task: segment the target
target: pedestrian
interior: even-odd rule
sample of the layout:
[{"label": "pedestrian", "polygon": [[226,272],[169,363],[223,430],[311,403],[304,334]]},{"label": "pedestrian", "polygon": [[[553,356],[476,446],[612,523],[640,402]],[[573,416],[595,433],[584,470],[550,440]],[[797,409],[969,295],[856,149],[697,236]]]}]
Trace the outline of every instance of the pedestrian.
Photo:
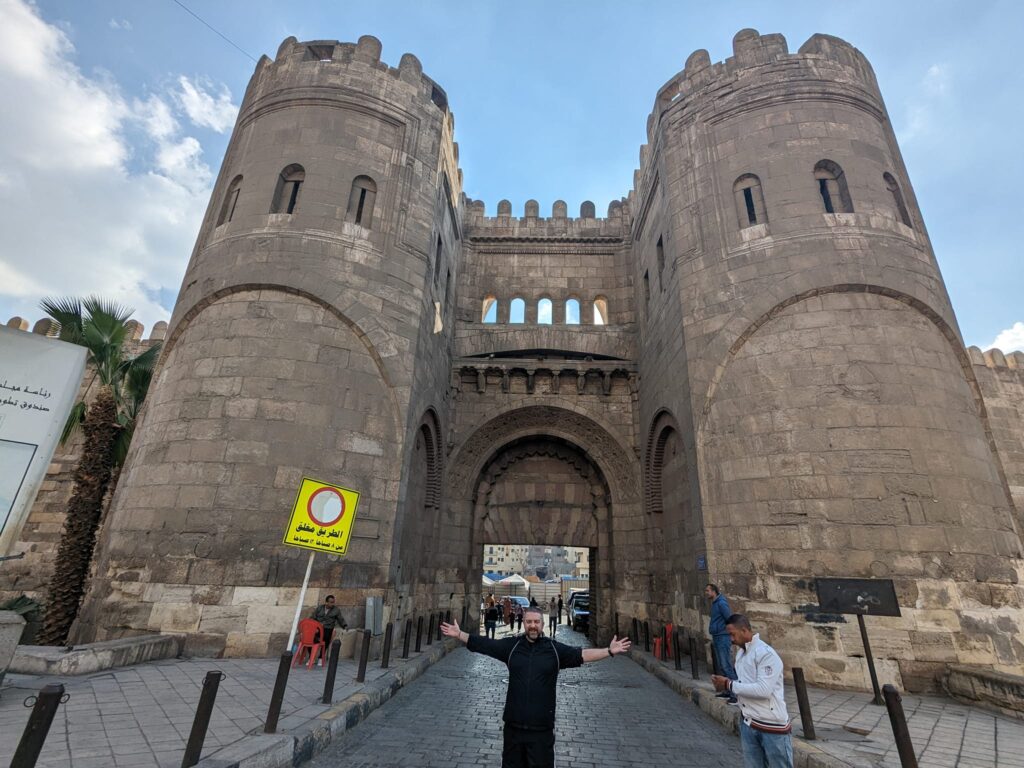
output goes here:
[{"label": "pedestrian", "polygon": [[498,620],[503,626],[505,622],[505,603],[502,601],[498,601],[496,605],[498,612]]},{"label": "pedestrian", "polygon": [[555,636],[558,623],[558,608],[556,599],[552,597],[549,602],[548,610],[549,622],[549,630],[551,637]]},{"label": "pedestrian", "polygon": [[[712,647],[718,673],[732,680],[737,680],[736,672],[732,660],[732,642],[727,626],[727,621],[732,614],[727,599],[721,593],[717,585],[710,583],[705,586],[704,595],[711,601],[710,610],[709,631],[712,641]],[[722,691],[716,696],[727,699],[729,704],[736,704],[736,697],[727,691]]]},{"label": "pedestrian", "polygon": [[732,614],[726,622],[731,641],[738,648],[735,665],[737,677],[733,679],[720,675],[713,675],[711,679],[716,690],[729,692],[738,699],[742,717],[740,727],[741,745],[746,768],[793,768],[793,757],[791,727],[784,695],[783,663],[777,652],[753,632],[748,618],[741,614]]},{"label": "pedestrian", "polygon": [[517,602],[515,609],[516,625],[516,633],[522,633],[522,628],[524,612],[523,606]]},{"label": "pedestrian", "polygon": [[461,631],[457,622],[440,624],[442,633],[465,643],[470,651],[487,655],[507,665],[509,682],[503,714],[504,730],[501,767],[506,768],[554,768],[554,733],[557,677],[562,670],[611,657],[629,651],[630,639],[613,637],[607,648],[582,648],[570,646],[543,636],[543,611],[530,606],[524,610],[525,635],[492,640]]},{"label": "pedestrian", "polygon": [[329,649],[335,628],[339,626],[341,630],[347,629],[347,625],[341,614],[340,609],[335,606],[335,596],[328,594],[323,605],[317,607],[314,612],[312,618],[320,623],[324,628],[324,640],[325,648]]},{"label": "pedestrian", "polygon": [[557,601],[558,611],[558,620],[560,625],[562,622],[562,618],[564,606],[563,599],[560,594]]},{"label": "pedestrian", "polygon": [[539,607],[539,605],[536,600],[535,597],[531,596],[529,602],[529,606],[535,608]]},{"label": "pedestrian", "polygon": [[493,600],[491,600],[484,614],[485,618],[485,632],[486,636],[493,639],[495,635],[498,618],[498,609]]},{"label": "pedestrian", "polygon": [[513,608],[513,602],[510,597],[506,596],[504,600],[505,608],[505,616],[508,630],[511,631],[515,620]]}]

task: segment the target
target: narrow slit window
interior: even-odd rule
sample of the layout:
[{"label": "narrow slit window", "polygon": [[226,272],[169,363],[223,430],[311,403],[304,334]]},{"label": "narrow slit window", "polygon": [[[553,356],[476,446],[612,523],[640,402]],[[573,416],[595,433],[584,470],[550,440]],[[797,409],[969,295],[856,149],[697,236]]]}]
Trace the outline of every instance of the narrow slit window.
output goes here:
[{"label": "narrow slit window", "polygon": [[734,194],[738,219],[738,224],[741,229],[767,222],[767,217],[762,189],[759,178],[753,174],[745,174],[737,179],[734,185]]},{"label": "narrow slit window", "polygon": [[819,193],[822,199],[824,207],[826,213],[853,213],[854,210],[845,175],[841,167],[831,160],[822,160],[815,166],[814,176],[818,183]]},{"label": "narrow slit window", "polygon": [[434,259],[433,270],[434,283],[437,284],[440,272],[443,247],[443,241],[440,234],[437,239]]},{"label": "narrow slit window", "polygon": [[657,265],[660,290],[664,290],[664,272],[665,258],[663,242],[663,237],[659,236],[656,246]]},{"label": "narrow slit window", "polygon": [[883,178],[892,197],[899,219],[904,225],[912,228],[912,223],[901,191],[898,183],[893,175],[889,173],[884,173]]},{"label": "narrow slit window", "polygon": [[217,227],[231,221],[236,207],[242,181],[243,177],[240,175],[235,177],[228,189],[223,202],[221,211],[217,223]]},{"label": "narrow slit window", "polygon": [[372,221],[377,187],[375,182],[370,177],[361,175],[354,179],[349,199],[346,220],[350,222],[368,229],[372,227]]},{"label": "narrow slit window", "polygon": [[271,208],[271,213],[277,213],[293,214],[298,206],[301,188],[304,182],[304,168],[300,165],[294,164],[285,168],[279,176]]}]

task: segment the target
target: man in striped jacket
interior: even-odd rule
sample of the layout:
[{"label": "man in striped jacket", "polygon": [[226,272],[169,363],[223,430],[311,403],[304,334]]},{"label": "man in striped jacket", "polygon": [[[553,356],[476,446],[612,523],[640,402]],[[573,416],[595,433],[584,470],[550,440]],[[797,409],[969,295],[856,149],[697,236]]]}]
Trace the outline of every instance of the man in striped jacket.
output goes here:
[{"label": "man in striped jacket", "polygon": [[738,649],[735,662],[736,680],[716,675],[711,678],[717,691],[729,691],[738,698],[742,718],[740,732],[744,763],[747,768],[793,768],[791,726],[784,697],[783,674],[783,663],[777,652],[753,632],[749,620],[743,614],[733,614],[728,618],[726,625],[733,643]]}]

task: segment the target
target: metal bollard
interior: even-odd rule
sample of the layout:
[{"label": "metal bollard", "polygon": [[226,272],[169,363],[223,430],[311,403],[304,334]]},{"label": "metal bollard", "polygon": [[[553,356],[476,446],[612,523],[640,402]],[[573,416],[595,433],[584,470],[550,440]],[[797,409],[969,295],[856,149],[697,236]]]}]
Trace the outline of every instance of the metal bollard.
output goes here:
[{"label": "metal bollard", "polygon": [[401,656],[402,659],[409,659],[410,645],[412,629],[412,621],[411,617],[406,619],[403,643],[403,648]]},{"label": "metal bollard", "polygon": [[[442,615],[439,611],[436,627],[436,640],[440,642],[443,638],[441,627],[442,621]],[[450,623],[450,612],[448,616],[445,620],[448,623]]]},{"label": "metal bollard", "polygon": [[68,700],[63,684],[48,684],[42,688],[35,697],[30,697],[25,700],[25,705],[29,706],[28,702],[34,698],[30,715],[9,768],[33,768],[40,754],[59,705]]},{"label": "metal bollard", "polygon": [[364,682],[368,660],[371,640],[371,629],[362,629],[363,638],[362,649],[361,647],[358,671],[356,682]]},{"label": "metal bollard", "polygon": [[640,640],[640,636],[639,623],[635,617],[631,619],[632,627],[632,632],[631,637],[635,643],[639,644]]},{"label": "metal bollard", "polygon": [[391,648],[393,636],[393,625],[390,621],[386,627],[384,637],[382,655],[381,666],[382,670],[388,668],[389,664]]},{"label": "metal bollard", "polygon": [[337,668],[340,655],[341,639],[334,639],[330,647],[328,667],[325,680],[322,703],[327,704],[333,703],[333,694],[335,683]]},{"label": "metal bollard", "polygon": [[205,675],[199,702],[181,764],[181,768],[190,768],[198,763],[208,729],[220,682],[227,676],[219,671],[210,671]]},{"label": "metal bollard", "polygon": [[615,611],[614,618],[614,634],[616,637],[619,636],[620,631],[619,630],[619,613]]},{"label": "metal bollard", "polygon": [[644,640],[645,652],[650,652],[651,648],[650,639],[650,632],[649,621],[645,620],[643,623]]},{"label": "metal bollard", "polygon": [[890,684],[885,684],[882,689],[902,768],[918,768],[918,763],[909,733],[902,705],[902,698],[898,690]]},{"label": "metal bollard", "polygon": [[691,636],[689,640],[689,645],[691,661],[691,672],[693,680],[699,679],[698,658],[698,645],[697,638]]},{"label": "metal bollard", "polygon": [[802,668],[793,667],[793,678],[802,724],[804,738],[807,740],[815,740],[816,737],[811,710],[807,694],[806,684]]},{"label": "metal bollard", "polygon": [[264,733],[272,734],[276,731],[284,694],[286,689],[293,655],[289,649],[281,655],[279,666],[264,728]]},{"label": "metal bollard", "polygon": [[444,623],[451,624],[451,620],[452,616],[451,611],[449,608],[447,611],[446,609]]},{"label": "metal bollard", "polygon": [[677,671],[682,670],[681,655],[680,630],[674,627],[672,634],[672,639],[674,662],[674,666]]},{"label": "metal bollard", "polygon": [[431,645],[433,641],[434,631],[435,618],[435,614],[431,613],[426,637],[426,644]]},{"label": "metal bollard", "polygon": [[465,627],[468,633],[469,621],[468,605],[464,605],[462,609],[460,627]]},{"label": "metal bollard", "polygon": [[421,650],[421,645],[423,630],[423,617],[419,616],[417,619],[417,626],[415,646],[415,652],[420,654]]}]

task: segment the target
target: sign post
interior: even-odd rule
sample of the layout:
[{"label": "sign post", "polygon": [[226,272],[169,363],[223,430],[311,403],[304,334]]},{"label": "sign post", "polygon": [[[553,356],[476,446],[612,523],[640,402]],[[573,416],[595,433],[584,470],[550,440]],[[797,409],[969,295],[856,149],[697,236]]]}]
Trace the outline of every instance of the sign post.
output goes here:
[{"label": "sign post", "polygon": [[855,614],[857,619],[874,694],[874,705],[884,705],[879,685],[864,619],[864,615],[889,616],[897,617],[901,614],[892,579],[852,579],[844,578],[830,579],[820,578],[815,580],[820,609],[824,613]]},{"label": "sign post", "polygon": [[300,485],[283,540],[284,544],[311,550],[290,633],[287,648],[293,647],[316,552],[322,552],[342,556],[346,554],[356,514],[360,493],[354,490],[304,477]]}]

